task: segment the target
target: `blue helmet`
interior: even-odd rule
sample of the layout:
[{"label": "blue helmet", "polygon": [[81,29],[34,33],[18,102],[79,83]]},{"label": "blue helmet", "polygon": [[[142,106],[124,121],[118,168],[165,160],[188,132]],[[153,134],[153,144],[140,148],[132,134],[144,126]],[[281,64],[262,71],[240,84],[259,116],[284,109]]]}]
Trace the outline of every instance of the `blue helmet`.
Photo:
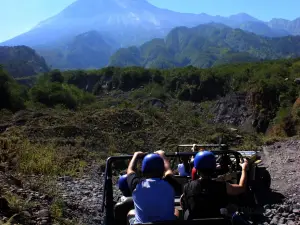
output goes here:
[{"label": "blue helmet", "polygon": [[208,151],[201,151],[197,153],[194,159],[194,167],[198,170],[212,170],[216,169],[216,160],[215,156],[212,152]]},{"label": "blue helmet", "polygon": [[117,185],[119,189],[123,194],[126,197],[130,195],[130,191],[127,181],[127,174],[123,175],[119,178]]},{"label": "blue helmet", "polygon": [[162,157],[159,154],[153,153],[145,156],[142,162],[142,173],[162,174],[163,174],[164,170],[165,170],[164,165],[164,161]]}]

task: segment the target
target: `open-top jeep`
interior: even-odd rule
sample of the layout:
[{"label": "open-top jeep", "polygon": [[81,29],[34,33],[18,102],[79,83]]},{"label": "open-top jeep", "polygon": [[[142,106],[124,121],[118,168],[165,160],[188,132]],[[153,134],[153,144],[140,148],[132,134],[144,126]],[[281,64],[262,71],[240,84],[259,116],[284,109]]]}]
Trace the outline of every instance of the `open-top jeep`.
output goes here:
[{"label": "open-top jeep", "polygon": [[[258,166],[260,158],[256,152],[252,151],[237,151],[229,150],[226,145],[197,145],[197,147],[205,148],[205,150],[210,150],[215,154],[218,167],[215,174],[215,179],[224,180],[231,183],[238,183],[241,175],[241,167],[240,165],[246,157],[249,161],[249,175],[247,184],[248,190],[247,196],[253,196],[253,202],[249,204],[255,204],[255,195],[252,190],[263,185],[265,189],[270,187],[270,180],[267,172],[261,172],[266,170]],[[104,190],[103,195],[102,210],[105,214],[104,219],[104,225],[127,225],[127,215],[130,210],[135,208],[132,197],[127,197],[121,201],[118,202],[114,202],[113,165],[121,162],[128,161],[132,158],[133,155],[124,155],[122,156],[113,156],[108,158],[106,162],[106,168],[104,178]],[[211,218],[199,219],[191,221],[186,221],[181,218],[175,221],[168,221],[150,224],[159,224],[163,225],[172,224],[179,224],[184,225],[193,224],[197,225],[210,224],[212,225],[231,224],[231,220],[229,218],[221,217],[219,218]],[[194,145],[188,144],[190,145],[179,145],[176,153],[166,153],[166,155],[170,161],[174,171],[174,169],[182,159],[190,159],[196,155],[198,151],[187,151],[179,152],[179,149],[184,148],[190,148]],[[183,187],[191,178],[191,176],[181,176],[175,172],[174,174],[176,181],[182,186],[181,190],[177,192],[174,200],[176,208],[182,213],[182,210],[180,204],[180,196],[182,195]],[[245,194],[234,199],[233,200],[234,203],[244,206],[248,204],[249,197],[245,198]],[[224,162],[224,158],[228,159],[226,165],[219,166]]]}]

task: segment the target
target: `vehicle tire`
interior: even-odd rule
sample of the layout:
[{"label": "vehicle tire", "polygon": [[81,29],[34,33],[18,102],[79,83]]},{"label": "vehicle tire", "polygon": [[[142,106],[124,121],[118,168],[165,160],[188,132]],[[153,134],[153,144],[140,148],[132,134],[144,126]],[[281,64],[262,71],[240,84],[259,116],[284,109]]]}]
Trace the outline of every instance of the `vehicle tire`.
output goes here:
[{"label": "vehicle tire", "polygon": [[271,183],[271,176],[268,170],[264,168],[257,168],[256,172],[256,176],[255,178],[256,182],[259,186],[264,188],[266,189],[270,189]]}]

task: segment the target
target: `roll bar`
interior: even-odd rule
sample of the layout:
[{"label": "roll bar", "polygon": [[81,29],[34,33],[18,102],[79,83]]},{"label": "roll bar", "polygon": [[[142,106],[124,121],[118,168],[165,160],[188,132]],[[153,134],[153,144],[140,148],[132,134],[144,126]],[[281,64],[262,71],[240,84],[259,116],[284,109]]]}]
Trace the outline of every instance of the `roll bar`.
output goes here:
[{"label": "roll bar", "polygon": [[[195,143],[196,147],[209,148],[219,148],[219,150],[228,150],[228,145],[226,144],[219,143],[221,144],[196,144]],[[187,147],[191,147],[194,145],[192,144],[182,144],[177,146],[177,150],[179,153],[179,149],[182,148]]]}]

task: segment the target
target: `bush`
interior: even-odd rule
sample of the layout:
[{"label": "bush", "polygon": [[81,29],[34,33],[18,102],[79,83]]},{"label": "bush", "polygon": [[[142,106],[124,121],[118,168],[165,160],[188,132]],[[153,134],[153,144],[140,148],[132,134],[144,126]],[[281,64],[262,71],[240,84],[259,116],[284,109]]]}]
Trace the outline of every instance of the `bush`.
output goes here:
[{"label": "bush", "polygon": [[57,83],[48,82],[44,84],[38,84],[31,89],[29,93],[30,99],[34,102],[41,103],[49,107],[53,107],[56,105],[64,105],[70,109],[76,109],[79,105],[83,104],[92,103],[96,98],[92,95],[83,91],[72,85]]},{"label": "bush", "polygon": [[24,108],[24,102],[27,96],[26,89],[21,86],[4,71],[0,64],[0,94],[1,98],[0,105],[0,109],[8,109],[14,111],[16,111]]}]

